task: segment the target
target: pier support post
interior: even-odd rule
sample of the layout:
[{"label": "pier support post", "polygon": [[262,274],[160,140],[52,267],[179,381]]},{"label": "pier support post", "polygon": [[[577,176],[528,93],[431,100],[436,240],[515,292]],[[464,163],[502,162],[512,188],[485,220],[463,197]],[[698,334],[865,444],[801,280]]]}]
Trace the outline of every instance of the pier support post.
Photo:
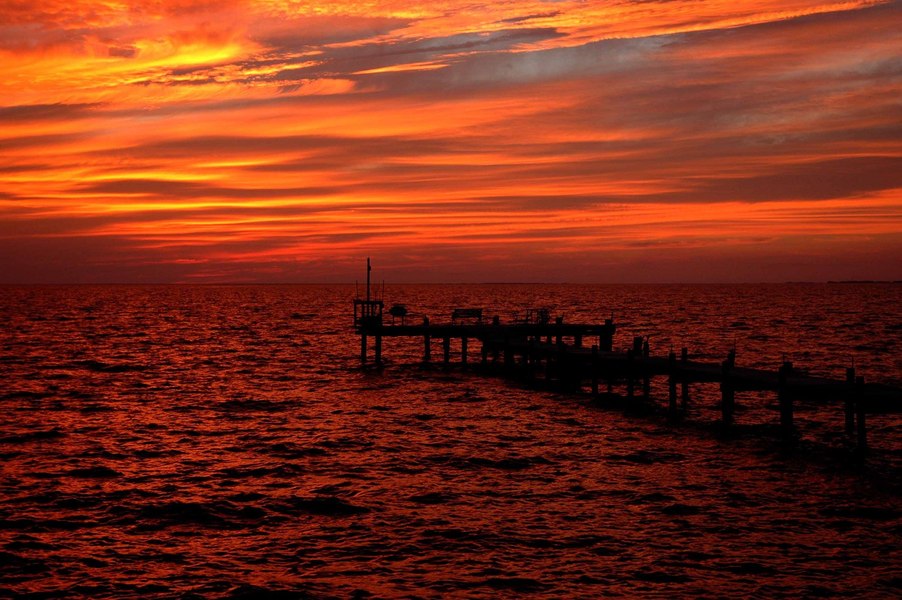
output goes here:
[{"label": "pier support post", "polygon": [[597,345],[593,345],[591,349],[591,390],[593,399],[597,399],[599,395],[599,365],[600,367],[599,349]]},{"label": "pier support post", "polygon": [[446,335],[443,339],[443,361],[446,366],[450,363],[450,337]]},{"label": "pier support post", "polygon": [[[690,398],[689,389],[689,382],[684,375],[681,379],[681,408],[684,412],[687,409]],[[685,366],[688,361],[688,349],[685,347],[681,347],[681,363]]]},{"label": "pier support post", "polygon": [[561,329],[563,324],[563,317],[560,316],[556,318],[555,326],[556,324],[555,341],[556,345],[561,345],[563,342]]},{"label": "pier support post", "polygon": [[556,359],[557,365],[558,387],[562,390],[568,390],[571,384],[571,365],[567,355],[567,346],[560,342],[557,346],[557,352]]},{"label": "pier support post", "polygon": [[583,336],[580,334],[578,334],[574,336],[574,343],[575,347],[580,348],[582,347],[583,343]]},{"label": "pier support post", "polygon": [[730,372],[732,367],[729,358],[722,363],[722,377],[721,388],[722,400],[721,404],[722,412],[722,422],[725,427],[731,426],[734,420],[735,404],[735,391]]},{"label": "pier support post", "polygon": [[489,351],[487,343],[484,337],[481,341],[481,364],[485,366],[488,362],[488,357]]},{"label": "pier support post", "polygon": [[461,338],[461,361],[463,368],[466,368],[468,359],[468,338],[465,336]]},{"label": "pier support post", "polygon": [[675,418],[677,414],[677,406],[676,357],[676,353],[672,350],[671,350],[668,357],[668,401],[668,410],[670,418]]},{"label": "pier support post", "polygon": [[367,336],[365,332],[361,334],[361,344],[360,357],[361,363],[365,365],[367,361]]},{"label": "pier support post", "polygon": [[778,396],[780,411],[781,430],[785,441],[791,441],[794,435],[793,420],[793,408],[792,399],[787,386],[787,379],[793,368],[792,362],[784,361],[779,370],[778,375]]},{"label": "pier support post", "polygon": [[[527,380],[532,381],[535,379],[536,375],[542,368],[542,356],[538,341],[534,339],[528,342],[525,352],[527,353],[526,367],[527,371]],[[551,361],[549,356],[545,357],[545,373],[547,379]]]},{"label": "pier support post", "polygon": [[611,352],[613,348],[613,319],[605,319],[605,331],[603,335],[599,335],[599,349],[606,352]]},{"label": "pier support post", "polygon": [[634,397],[634,350],[630,348],[627,352],[627,397],[629,401],[632,401]]},{"label": "pier support post", "polygon": [[854,435],[855,431],[855,392],[857,391],[855,387],[856,382],[855,367],[846,368],[846,381],[850,389],[844,400],[845,416],[845,429],[846,435],[850,437]]},{"label": "pier support post", "polygon": [[864,455],[868,450],[865,413],[864,388],[864,377],[858,376],[856,379],[856,389],[855,400],[857,427],[857,450],[860,455]]}]

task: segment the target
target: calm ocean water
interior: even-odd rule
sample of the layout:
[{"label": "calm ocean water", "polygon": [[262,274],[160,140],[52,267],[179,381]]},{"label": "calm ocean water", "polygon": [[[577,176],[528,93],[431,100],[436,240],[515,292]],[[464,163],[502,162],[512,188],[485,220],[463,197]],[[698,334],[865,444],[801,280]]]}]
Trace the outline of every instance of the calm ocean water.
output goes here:
[{"label": "calm ocean water", "polygon": [[[76,286],[0,287],[0,597],[35,594],[41,597],[315,597],[521,597],[595,598],[603,596],[760,597],[830,596],[897,597],[901,594],[902,417],[871,417],[871,457],[862,465],[848,450],[840,407],[798,406],[799,449],[782,452],[771,429],[778,419],[773,397],[738,393],[737,432],[727,439],[717,431],[716,390],[697,386],[686,423],[670,424],[662,418],[593,405],[585,398],[529,390],[509,382],[451,371],[419,369],[421,341],[385,340],[386,368],[381,372],[358,369],[358,341],[351,333],[353,286]],[[738,364],[774,368],[784,356],[809,372],[841,378],[852,362],[868,380],[902,385],[902,285],[758,285],[688,286],[466,285],[388,286],[385,298],[438,320],[456,306],[480,306],[506,320],[534,306],[551,306],[569,322],[601,321],[613,312],[619,328],[614,347],[627,347],[633,335],[648,335],[655,355],[686,345],[696,358],[721,360],[735,344]]]}]

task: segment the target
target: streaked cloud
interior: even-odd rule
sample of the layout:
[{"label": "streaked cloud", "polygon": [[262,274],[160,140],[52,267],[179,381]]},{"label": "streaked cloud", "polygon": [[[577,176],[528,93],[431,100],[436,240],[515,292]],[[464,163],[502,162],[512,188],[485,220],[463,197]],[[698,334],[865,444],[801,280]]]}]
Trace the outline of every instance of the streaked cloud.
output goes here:
[{"label": "streaked cloud", "polygon": [[500,280],[515,272],[517,279],[589,281],[850,278],[902,278],[902,36],[898,1],[604,2],[407,3],[388,1],[318,3],[229,1],[144,2],[138,9],[121,3],[0,2],[0,144],[5,158],[0,173],[0,281],[240,280],[283,281],[354,278],[360,257],[371,253],[403,279]]}]

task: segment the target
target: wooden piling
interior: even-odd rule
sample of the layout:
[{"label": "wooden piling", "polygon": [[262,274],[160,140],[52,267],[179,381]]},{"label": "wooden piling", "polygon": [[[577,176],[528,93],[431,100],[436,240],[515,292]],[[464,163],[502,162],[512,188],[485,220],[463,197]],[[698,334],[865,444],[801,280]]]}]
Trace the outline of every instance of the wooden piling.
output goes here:
[{"label": "wooden piling", "polygon": [[605,332],[598,336],[598,344],[601,351],[611,352],[613,348],[613,319],[605,319]]},{"label": "wooden piling", "polygon": [[464,368],[466,368],[468,360],[468,338],[464,335],[461,339],[461,363]]},{"label": "wooden piling", "polygon": [[592,397],[597,399],[599,395],[599,374],[600,366],[599,349],[598,345],[593,345],[591,349],[592,356],[591,361],[591,383]]},{"label": "wooden piling", "polygon": [[557,346],[557,354],[556,358],[558,375],[558,385],[561,390],[567,390],[571,384],[571,371],[569,362],[567,358],[567,346],[560,342]]},{"label": "wooden piling", "polygon": [[365,332],[361,334],[361,342],[360,359],[362,364],[366,364],[367,360],[367,336]]},{"label": "wooden piling", "polygon": [[443,339],[443,361],[445,365],[450,364],[450,344],[451,340],[449,336],[445,336]]},{"label": "wooden piling", "polygon": [[629,401],[632,401],[634,397],[634,350],[630,349],[627,353],[627,396]]},{"label": "wooden piling", "polygon": [[854,400],[856,410],[857,432],[857,451],[862,455],[866,453],[868,449],[867,436],[867,432],[865,416],[865,401],[863,395],[864,381],[864,377],[858,376],[856,379],[856,392]]},{"label": "wooden piling", "polygon": [[[690,398],[689,389],[689,380],[685,377],[681,377],[681,408],[684,412],[688,407]],[[681,347],[681,365],[686,366],[688,362],[688,349],[685,347]]]}]

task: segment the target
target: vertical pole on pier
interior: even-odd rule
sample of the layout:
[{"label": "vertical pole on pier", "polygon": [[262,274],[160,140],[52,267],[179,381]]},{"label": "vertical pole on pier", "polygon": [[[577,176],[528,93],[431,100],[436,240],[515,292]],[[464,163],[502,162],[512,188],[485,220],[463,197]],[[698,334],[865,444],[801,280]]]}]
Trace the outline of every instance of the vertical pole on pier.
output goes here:
[{"label": "vertical pole on pier", "polygon": [[556,322],[555,343],[560,346],[563,342],[562,337],[562,331],[561,331],[563,323],[563,317],[560,316],[556,318]]},{"label": "vertical pole on pier", "polygon": [[484,337],[481,341],[481,364],[485,366],[488,362],[488,358],[489,348]]},{"label": "vertical pole on pier", "polygon": [[605,320],[605,329],[604,334],[599,336],[599,344],[600,350],[607,352],[611,352],[613,348],[613,331],[614,327],[613,322],[613,318]]},{"label": "vertical pole on pier", "polygon": [[634,378],[633,374],[634,368],[634,350],[630,348],[627,352],[627,394],[628,400],[632,401],[634,396]]},{"label": "vertical pole on pier", "polygon": [[593,399],[597,399],[599,395],[599,365],[600,367],[599,349],[597,345],[593,345],[591,349],[591,386]]},{"label": "vertical pole on pier", "polygon": [[[682,410],[686,411],[690,399],[688,379],[683,372],[681,379],[681,406]],[[681,364],[685,367],[688,362],[688,349],[685,347],[681,347]]]},{"label": "vertical pole on pier", "polygon": [[370,259],[371,258],[367,257],[367,271],[366,294],[366,300],[368,304],[371,299],[370,285],[371,281],[371,266]]},{"label": "vertical pole on pier", "polygon": [[864,377],[858,376],[856,379],[856,390],[855,399],[857,427],[857,449],[860,455],[866,454],[868,448],[865,415],[864,386]]},{"label": "vertical pole on pier", "polygon": [[576,334],[574,337],[574,343],[575,347],[580,348],[582,347],[583,343],[583,336],[580,334]]},{"label": "vertical pole on pier", "polygon": [[729,358],[722,363],[722,379],[721,386],[722,400],[721,404],[722,412],[722,422],[725,427],[729,427],[733,424],[735,407],[735,391],[730,372],[731,370],[731,364]]},{"label": "vertical pole on pier", "polygon": [[[492,359],[493,364],[498,362],[499,354],[498,349],[497,338],[495,338],[490,345],[491,345]],[[500,317],[496,314],[492,319],[492,327],[500,327]],[[482,341],[485,343],[485,340]]]},{"label": "vertical pole on pier", "polygon": [[672,418],[676,417],[677,413],[677,404],[676,361],[676,353],[672,350],[671,350],[668,357],[668,379],[669,401],[668,406],[669,416]]},{"label": "vertical pole on pier", "polygon": [[467,365],[468,355],[468,339],[465,335],[461,339],[461,363],[465,369]]},{"label": "vertical pole on pier", "polygon": [[793,410],[792,399],[787,386],[787,379],[793,368],[792,362],[784,361],[779,370],[778,375],[778,396],[780,409],[781,429],[785,440],[790,442],[793,438]]},{"label": "vertical pole on pier", "polygon": [[450,363],[450,337],[446,335],[443,339],[443,361],[446,366]]},{"label": "vertical pole on pier", "polygon": [[[643,399],[646,403],[650,397],[650,375],[649,375],[647,362],[643,362]],[[648,338],[645,336],[642,346],[642,357],[645,359],[649,358],[650,354],[650,350]]]},{"label": "vertical pole on pier", "polygon": [[424,347],[424,352],[423,359],[424,363],[430,363],[431,359],[431,337],[428,329],[429,327],[429,317],[423,317],[424,337],[423,335]]},{"label": "vertical pole on pier", "polygon": [[854,403],[856,376],[854,367],[846,368],[846,381],[850,389],[845,398],[844,404],[845,412],[845,434],[851,437],[855,432],[855,401]]}]

